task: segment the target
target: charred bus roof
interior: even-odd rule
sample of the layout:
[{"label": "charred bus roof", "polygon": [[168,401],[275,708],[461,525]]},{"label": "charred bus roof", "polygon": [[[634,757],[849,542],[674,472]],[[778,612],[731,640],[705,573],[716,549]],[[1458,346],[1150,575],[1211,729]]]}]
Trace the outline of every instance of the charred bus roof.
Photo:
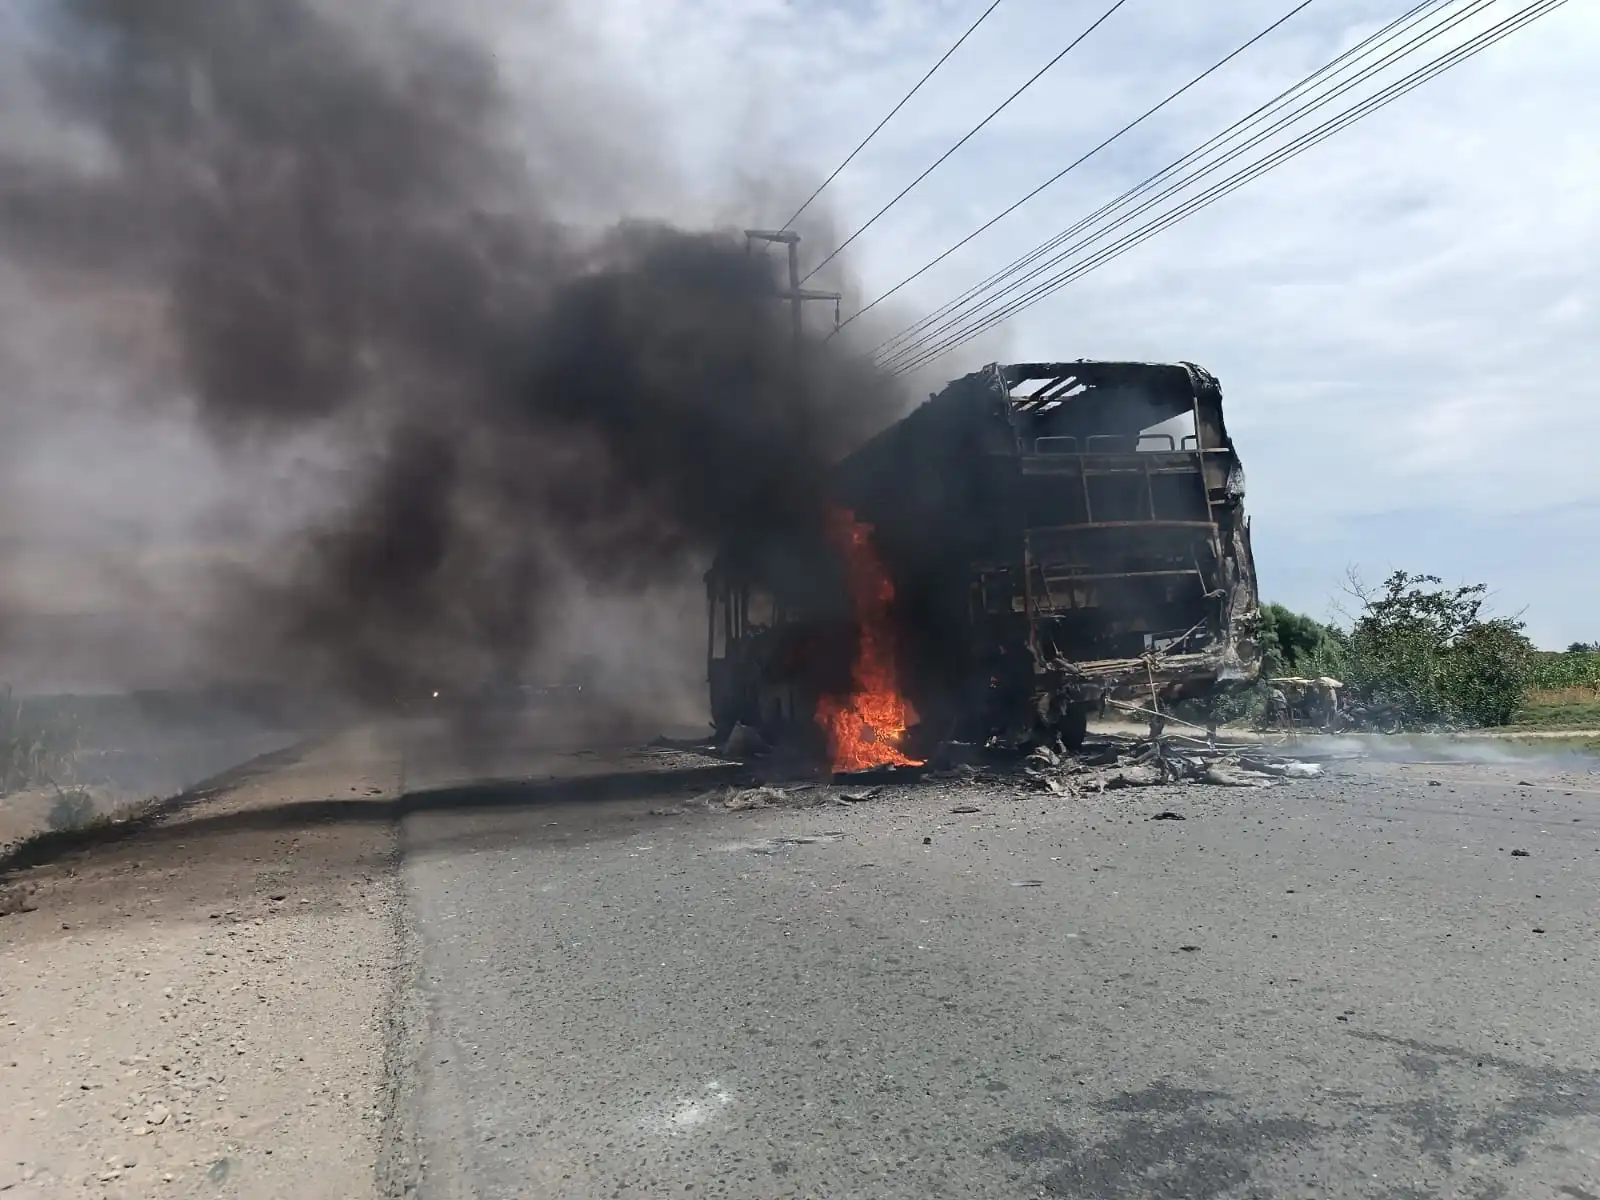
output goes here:
[{"label": "charred bus roof", "polygon": [[[1234,458],[1223,420],[1220,384],[1210,372],[1192,362],[1160,362],[1083,360],[995,363],[956,379],[842,459],[834,468],[831,491],[839,502],[874,519],[888,511],[913,514],[949,492],[955,474],[970,472],[973,452],[1008,455],[1069,450],[1092,452],[1119,449],[1147,428],[1191,412],[1196,416],[1192,444]],[[723,545],[717,557],[723,570],[766,560],[770,571],[789,555],[757,538]]]},{"label": "charred bus roof", "polygon": [[1136,395],[1171,406],[1174,413],[1187,409],[1202,389],[1216,386],[1212,375],[1192,363],[1160,363],[1077,360],[1066,362],[1037,362],[993,365],[965,378],[988,376],[1004,385],[1018,405],[1064,400],[1093,393],[1097,399],[1115,400],[1120,396]]}]

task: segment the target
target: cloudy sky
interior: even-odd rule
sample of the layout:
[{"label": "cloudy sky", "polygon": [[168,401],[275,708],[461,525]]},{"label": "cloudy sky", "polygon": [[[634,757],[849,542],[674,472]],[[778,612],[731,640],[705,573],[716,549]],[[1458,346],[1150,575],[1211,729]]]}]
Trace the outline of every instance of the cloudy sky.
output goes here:
[{"label": "cloudy sky", "polygon": [[[1573,0],[1497,45],[919,372],[914,395],[993,359],[1118,358],[1198,361],[1222,378],[1232,432],[1246,464],[1263,596],[1322,617],[1334,615],[1348,568],[1375,582],[1397,567],[1491,586],[1497,612],[1522,614],[1540,645],[1600,639],[1600,473],[1590,467],[1600,441],[1600,104],[1600,0]],[[572,0],[566,5],[457,0],[447,18],[492,46],[505,80],[526,108],[524,150],[562,216],[601,225],[622,216],[664,217],[691,224],[778,225],[989,4],[989,0]],[[178,412],[146,405],[130,423],[62,315],[70,300],[0,265],[0,375],[40,403],[0,413],[0,540],[25,528],[31,560],[12,547],[0,593],[48,611],[103,609],[107,593],[186,618],[189,578],[167,562],[174,546],[216,554],[263,521],[292,522],[310,489],[274,462],[221,464]],[[861,237],[816,285],[843,287],[854,304],[879,295],[1288,11],[1297,0],[1129,1]],[[1281,28],[851,327],[855,342],[873,346],[1212,136],[1410,7],[1414,0],[1313,0]],[[807,214],[805,255],[815,263],[1103,13],[1112,0],[1005,0]],[[0,136],[72,150],[71,130],[41,119],[17,63],[39,1],[0,6]],[[1523,6],[1528,0],[1435,0],[1442,11],[1483,6],[1480,16],[1374,81],[1378,86]],[[110,642],[176,662],[178,642],[111,631]],[[133,304],[105,345],[147,345]],[[327,1],[333,12],[418,8],[419,0]]]},{"label": "cloudy sky", "polygon": [[[939,371],[952,376],[990,357],[1191,359],[1222,378],[1234,436],[1245,459],[1264,596],[1326,616],[1351,565],[1374,580],[1396,567],[1491,585],[1499,612],[1521,612],[1541,645],[1600,638],[1600,474],[1591,467],[1600,438],[1600,162],[1592,146],[1600,115],[1600,5],[1577,0],[1016,317],[999,340],[942,360]],[[978,15],[988,0],[609,0],[584,11],[597,65],[649,98],[652,145],[718,196],[741,174],[792,170],[798,179],[821,179]],[[1291,0],[1230,0],[1225,5],[1131,0],[852,246],[852,269],[867,296],[890,286],[1287,11]],[[1407,0],[1316,0],[1283,28],[900,294],[895,315],[915,319],[1212,135],[1410,6]],[[1006,0],[824,195],[836,230],[854,229],[1104,10],[1109,0]],[[1523,5],[1502,0],[1398,70],[1403,71]],[[748,220],[782,222],[781,202],[753,199]]]}]

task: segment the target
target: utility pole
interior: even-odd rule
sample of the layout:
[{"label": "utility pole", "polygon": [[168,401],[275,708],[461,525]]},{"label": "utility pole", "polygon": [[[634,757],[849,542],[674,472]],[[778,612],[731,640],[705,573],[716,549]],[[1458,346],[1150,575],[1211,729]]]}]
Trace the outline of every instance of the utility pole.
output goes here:
[{"label": "utility pole", "polygon": [[840,325],[840,305],[842,298],[840,293],[800,288],[799,256],[798,249],[801,235],[791,230],[745,230],[748,251],[755,241],[786,244],[787,249],[789,288],[779,296],[791,302],[793,338],[798,349],[803,337],[802,310],[804,302],[810,300],[833,300],[835,307],[834,319],[836,330]]}]

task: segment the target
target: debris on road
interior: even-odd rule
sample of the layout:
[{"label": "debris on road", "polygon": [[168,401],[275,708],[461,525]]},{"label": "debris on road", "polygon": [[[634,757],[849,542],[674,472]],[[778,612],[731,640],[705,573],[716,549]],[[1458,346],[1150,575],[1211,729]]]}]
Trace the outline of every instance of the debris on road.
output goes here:
[{"label": "debris on road", "polygon": [[1153,821],[1185,821],[1186,817],[1175,812],[1169,811],[1163,811],[1148,818]]},{"label": "debris on road", "polygon": [[845,791],[808,782],[782,785],[770,784],[739,788],[730,788],[708,802],[709,807],[733,811],[785,808],[789,809],[810,808],[832,804],[852,805],[870,802],[882,793],[883,788],[877,787]]},{"label": "debris on road", "polygon": [[1115,773],[1105,778],[1105,786],[1108,791],[1128,787],[1137,787],[1152,786],[1166,781],[1163,773],[1154,767],[1147,765],[1136,765]]},{"label": "debris on road", "polygon": [[[731,789],[721,801],[720,807],[733,811],[799,806],[803,802],[798,796],[812,789],[805,788],[784,788],[769,786],[758,786],[744,789]],[[814,802],[817,797],[807,797]]]},{"label": "debris on road", "polygon": [[1049,747],[1039,747],[1028,756],[1023,772],[1037,788],[1059,794],[1078,792],[1090,793],[1179,782],[1193,782],[1232,787],[1269,787],[1283,780],[1313,778],[1321,774],[1322,765],[1263,754],[1258,746],[1226,743],[1180,734],[1167,733],[1140,739],[1110,737],[1073,755],[1063,755]]},{"label": "debris on road", "polygon": [[1234,787],[1261,788],[1273,786],[1274,781],[1273,777],[1264,773],[1235,769],[1227,764],[1219,763],[1208,767],[1200,774],[1199,781],[1217,786]]},{"label": "debris on road", "polygon": [[855,804],[868,802],[882,793],[882,787],[873,787],[863,791],[849,792],[840,792],[837,798],[846,803]]},{"label": "debris on road", "polygon": [[[946,801],[956,816],[983,811],[976,802],[997,788],[1020,800],[1033,791],[1068,798],[1171,784],[1195,784],[1241,788],[1263,788],[1322,775],[1322,764],[1281,757],[1266,750],[1258,742],[1229,741],[1164,730],[1143,737],[1109,734],[1091,737],[1079,749],[1068,751],[1058,743],[1034,746],[1024,758],[993,747],[982,751],[966,746],[934,760],[952,765],[886,766],[830,773],[815,759],[780,753],[755,755],[756,739],[740,726],[726,748],[750,752],[747,778],[687,802],[690,808],[729,811],[804,809],[830,805],[844,806],[922,794]],[[651,810],[655,816],[679,815],[678,810]],[[1176,814],[1155,819],[1185,819]],[[1014,791],[1020,781],[1026,790]]]}]

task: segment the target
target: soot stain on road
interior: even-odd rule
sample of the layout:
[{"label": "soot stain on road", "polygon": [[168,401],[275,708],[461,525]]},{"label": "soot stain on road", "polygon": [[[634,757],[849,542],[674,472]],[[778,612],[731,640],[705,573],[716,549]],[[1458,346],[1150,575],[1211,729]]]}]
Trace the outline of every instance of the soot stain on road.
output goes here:
[{"label": "soot stain on road", "polygon": [[1510,1088],[1510,1094],[1488,1106],[1469,1121],[1441,1098],[1445,1088],[1436,1084],[1426,1096],[1370,1107],[1369,1112],[1387,1117],[1414,1135],[1419,1149],[1446,1170],[1453,1169],[1452,1153],[1463,1150],[1475,1156],[1493,1156],[1509,1167],[1525,1161],[1541,1133],[1558,1121],[1600,1116],[1600,1071],[1535,1065],[1466,1049],[1352,1030],[1351,1037],[1405,1050],[1400,1066],[1429,1083],[1452,1074],[1492,1072],[1495,1081]]},{"label": "soot stain on road", "polygon": [[[1152,1196],[1212,1200],[1244,1187],[1271,1154],[1333,1138],[1352,1146],[1379,1131],[1415,1149],[1418,1158],[1444,1174],[1446,1189],[1407,1192],[1419,1199],[1454,1194],[1488,1198],[1510,1194],[1505,1180],[1484,1176],[1485,1157],[1494,1161],[1487,1169],[1496,1174],[1524,1163],[1551,1126],[1560,1121],[1600,1116],[1600,1071],[1541,1066],[1464,1049],[1370,1032],[1350,1031],[1360,1041],[1403,1051],[1396,1064],[1426,1090],[1426,1094],[1376,1104],[1352,1093],[1321,1093],[1317,1099],[1347,1102],[1348,1118],[1334,1125],[1291,1115],[1255,1115],[1224,1108],[1233,1098],[1227,1092],[1186,1088],[1164,1080],[1090,1104],[1092,1111],[1122,1120],[1106,1138],[1094,1142],[1055,1125],[1016,1132],[992,1147],[1022,1166],[1045,1171],[1037,1183],[1048,1196],[1103,1200]],[[1456,1075],[1490,1072],[1502,1092],[1487,1098],[1475,1113],[1465,1113],[1444,1097],[1485,1092],[1461,1087]],[[1457,1169],[1463,1153],[1472,1161],[1471,1169]],[[1568,1186],[1558,1190],[1567,1195],[1587,1195]]]},{"label": "soot stain on road", "polygon": [[1226,1093],[1182,1088],[1160,1080],[1145,1088],[1121,1093],[1092,1105],[1100,1112],[1127,1117],[1107,1139],[1090,1143],[1057,1126],[1016,1132],[994,1148],[1024,1166],[1049,1168],[1038,1182],[1048,1196],[1116,1200],[1154,1196],[1206,1200],[1223,1196],[1249,1181],[1254,1167],[1269,1153],[1312,1140],[1329,1130],[1305,1118],[1286,1116],[1259,1117],[1240,1113],[1212,1111],[1212,1107],[1230,1099]]}]

